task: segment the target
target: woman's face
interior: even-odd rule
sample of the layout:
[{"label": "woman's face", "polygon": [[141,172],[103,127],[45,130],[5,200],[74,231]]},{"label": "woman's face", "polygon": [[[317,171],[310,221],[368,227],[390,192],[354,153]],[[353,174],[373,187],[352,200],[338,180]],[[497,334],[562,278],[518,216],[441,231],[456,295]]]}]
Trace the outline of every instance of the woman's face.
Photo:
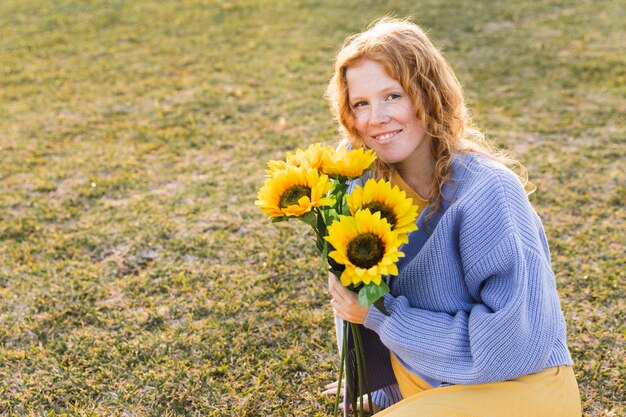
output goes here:
[{"label": "woman's face", "polygon": [[417,118],[415,109],[411,99],[399,82],[392,78],[386,73],[381,63],[364,57],[346,70],[349,102],[354,115],[354,126],[364,139],[366,144],[370,148],[386,163],[395,165],[398,170],[403,171],[402,167],[416,166],[426,158],[430,158],[430,137],[426,134],[421,122]]}]

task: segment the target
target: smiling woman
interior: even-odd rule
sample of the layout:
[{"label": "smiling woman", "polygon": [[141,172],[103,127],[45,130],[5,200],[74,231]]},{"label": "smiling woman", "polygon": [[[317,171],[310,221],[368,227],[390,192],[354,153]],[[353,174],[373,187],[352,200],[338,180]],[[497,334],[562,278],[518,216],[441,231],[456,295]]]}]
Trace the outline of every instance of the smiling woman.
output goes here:
[{"label": "smiling woman", "polygon": [[[375,308],[363,308],[332,273],[329,277],[330,302],[338,319],[360,324],[369,329],[364,338],[368,369],[375,368],[372,397],[382,416],[507,416],[580,416],[580,400],[566,339],[565,324],[560,307],[546,239],[542,224],[529,202],[524,186],[529,185],[522,165],[486,144],[480,131],[472,126],[459,82],[439,51],[435,48],[420,27],[410,22],[386,19],[376,23],[368,30],[349,38],[337,56],[335,74],[328,87],[328,95],[345,141],[352,147],[373,149],[379,160],[374,176],[389,179],[409,196],[426,205],[416,221],[417,226],[401,249],[406,256],[397,263],[398,271],[387,278],[391,292],[383,297],[387,315]],[[343,248],[342,256],[359,262],[359,245],[380,242],[367,233],[364,238]],[[354,181],[352,200],[361,200],[360,187],[371,174]],[[523,168],[517,177],[507,163]]]},{"label": "smiling woman", "polygon": [[431,137],[426,134],[423,123],[416,117],[416,111],[410,96],[397,81],[389,76],[382,64],[369,58],[363,57],[345,70],[350,100],[350,107],[353,113],[354,127],[360,134],[366,146],[375,151],[378,157],[388,164],[394,164],[398,172],[405,178],[419,178],[420,182],[414,186],[417,192],[426,197],[430,188],[431,177],[419,175],[418,167],[424,172],[428,173],[432,172],[432,161],[429,155]]}]

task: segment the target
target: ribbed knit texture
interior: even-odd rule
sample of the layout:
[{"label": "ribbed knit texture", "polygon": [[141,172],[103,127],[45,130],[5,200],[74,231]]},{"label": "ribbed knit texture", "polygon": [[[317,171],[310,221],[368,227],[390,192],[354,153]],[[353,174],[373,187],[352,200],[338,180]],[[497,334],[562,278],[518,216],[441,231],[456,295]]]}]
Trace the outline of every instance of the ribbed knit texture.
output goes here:
[{"label": "ribbed knit texture", "polygon": [[444,194],[448,199],[429,225],[424,224],[425,212],[418,219],[419,230],[410,235],[410,242],[401,248],[407,255],[400,265],[400,274],[390,281],[391,293],[385,296],[385,305],[392,315],[388,317],[372,307],[363,326],[375,331],[384,345],[395,354],[410,370],[427,379],[456,384],[474,384],[505,380],[540,371],[547,367],[573,364],[566,343],[565,322],[561,312],[546,239],[540,220],[532,208],[517,177],[503,166],[484,157],[473,154],[462,154],[453,161],[452,181],[444,187]]}]

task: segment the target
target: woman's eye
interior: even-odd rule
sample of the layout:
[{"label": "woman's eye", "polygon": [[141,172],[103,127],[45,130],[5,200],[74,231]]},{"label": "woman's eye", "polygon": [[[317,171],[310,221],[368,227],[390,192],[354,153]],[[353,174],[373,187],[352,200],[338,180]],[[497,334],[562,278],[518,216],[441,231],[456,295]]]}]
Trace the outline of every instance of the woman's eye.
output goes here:
[{"label": "woman's eye", "polygon": [[392,93],[387,96],[388,101],[389,100],[395,100],[401,97],[401,95],[396,93]]},{"label": "woman's eye", "polygon": [[359,108],[364,106],[367,105],[367,102],[363,101],[359,101],[361,102],[357,102],[352,105],[353,108]]}]

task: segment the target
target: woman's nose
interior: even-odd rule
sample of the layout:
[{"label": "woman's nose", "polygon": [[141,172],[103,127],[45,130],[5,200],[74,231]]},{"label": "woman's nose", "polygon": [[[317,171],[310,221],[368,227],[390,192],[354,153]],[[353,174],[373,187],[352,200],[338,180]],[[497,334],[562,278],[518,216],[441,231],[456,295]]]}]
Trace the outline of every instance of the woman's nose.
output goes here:
[{"label": "woman's nose", "polygon": [[370,119],[370,124],[375,126],[379,125],[383,125],[389,122],[390,118],[387,112],[385,111],[384,106],[372,106],[371,110]]}]

